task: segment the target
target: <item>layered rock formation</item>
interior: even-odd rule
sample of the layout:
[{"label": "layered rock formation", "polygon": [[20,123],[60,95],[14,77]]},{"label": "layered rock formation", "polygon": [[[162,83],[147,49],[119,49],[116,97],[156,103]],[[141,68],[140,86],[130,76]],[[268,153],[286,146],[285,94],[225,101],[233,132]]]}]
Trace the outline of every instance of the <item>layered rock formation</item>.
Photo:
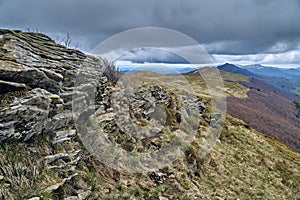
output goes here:
[{"label": "layered rock formation", "polygon": [[47,36],[36,33],[25,33],[16,31],[0,30],[0,74],[1,98],[2,104],[0,114],[1,118],[0,125],[1,129],[0,136],[0,141],[12,138],[22,139],[25,141],[29,140],[32,136],[43,132],[58,131],[67,127],[73,119],[72,112],[72,99],[74,96],[74,89],[76,77],[79,73],[89,76],[86,83],[78,84],[77,87],[85,87],[85,89],[93,86],[92,84],[100,86],[100,80],[105,63],[101,60],[94,57],[88,56],[76,50],[69,49],[57,44]]},{"label": "layered rock formation", "polygon": [[[78,139],[74,123],[72,104],[78,98],[86,97],[86,100],[79,100],[84,102],[88,105],[89,90],[94,88],[99,88],[107,83],[107,79],[102,76],[103,70],[106,66],[107,62],[97,58],[83,54],[79,51],[73,49],[69,49],[61,45],[57,44],[50,38],[42,34],[17,31],[4,30],[0,29],[0,98],[1,102],[0,107],[0,146],[15,140],[29,142],[34,137],[41,135],[47,135],[47,142],[54,146],[48,148],[48,155],[44,155],[48,169],[60,169],[61,182],[48,187],[45,191],[53,191],[57,189],[67,181],[72,179],[76,175],[74,168],[80,159],[80,153],[82,146]],[[85,83],[76,82],[77,75],[85,76]],[[61,153],[55,152],[53,149],[61,147]],[[41,154],[46,153],[39,150],[35,150]],[[7,190],[5,193],[9,196],[9,190]],[[8,170],[2,172],[9,174]],[[12,182],[12,187],[16,184]]]}]

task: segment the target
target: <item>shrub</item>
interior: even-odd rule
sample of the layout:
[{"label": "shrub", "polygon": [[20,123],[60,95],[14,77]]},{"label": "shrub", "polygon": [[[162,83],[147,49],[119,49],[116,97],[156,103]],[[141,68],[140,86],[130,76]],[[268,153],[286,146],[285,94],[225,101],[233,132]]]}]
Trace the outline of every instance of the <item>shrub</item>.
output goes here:
[{"label": "shrub", "polygon": [[111,62],[110,62],[106,60],[104,60],[105,65],[105,69],[103,73],[105,77],[106,76],[108,80],[112,82],[114,84],[116,84],[118,80],[119,80],[121,75],[118,68]]}]

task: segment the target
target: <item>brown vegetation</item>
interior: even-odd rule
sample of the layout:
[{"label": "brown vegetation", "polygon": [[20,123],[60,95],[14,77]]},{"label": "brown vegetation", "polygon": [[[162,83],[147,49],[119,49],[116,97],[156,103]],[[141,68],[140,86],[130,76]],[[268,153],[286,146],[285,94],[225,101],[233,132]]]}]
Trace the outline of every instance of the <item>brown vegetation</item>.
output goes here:
[{"label": "brown vegetation", "polygon": [[300,151],[300,127],[299,118],[297,118],[297,112],[294,103],[291,101],[272,93],[268,93],[259,91],[255,89],[251,89],[248,93],[248,98],[242,99],[234,97],[227,97],[228,107],[228,113],[234,117],[242,119],[252,127],[257,130],[269,136],[274,137],[282,142],[299,151]]},{"label": "brown vegetation", "polygon": [[242,85],[246,87],[254,89],[263,90],[263,91],[272,93],[277,94],[277,95],[287,99],[292,100],[290,101],[300,102],[300,96],[295,95],[285,91],[278,89],[278,88],[271,85],[267,84],[262,81],[255,78],[251,78],[249,83],[244,81],[238,82]]}]

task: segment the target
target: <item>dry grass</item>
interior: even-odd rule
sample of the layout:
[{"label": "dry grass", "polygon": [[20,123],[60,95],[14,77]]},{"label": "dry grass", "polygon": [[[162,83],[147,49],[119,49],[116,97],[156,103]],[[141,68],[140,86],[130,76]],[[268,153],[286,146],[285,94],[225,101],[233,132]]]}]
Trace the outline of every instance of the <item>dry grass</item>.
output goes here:
[{"label": "dry grass", "polygon": [[[300,187],[300,154],[292,150],[285,145],[252,129],[242,121],[228,115],[222,134],[214,148],[206,158],[199,158],[198,151],[202,144],[202,137],[206,134],[207,120],[200,120],[200,133],[190,147],[187,152],[171,165],[160,170],[164,177],[161,184],[158,184],[150,178],[148,172],[132,174],[114,171],[103,164],[92,156],[82,147],[82,158],[75,171],[80,175],[65,185],[64,192],[71,196],[73,188],[91,189],[90,199],[156,199],[160,196],[164,196],[170,199],[211,199],[218,197],[229,199],[292,199],[296,197]],[[22,199],[30,197],[34,194],[45,199],[52,199],[51,194],[44,194],[40,192],[44,188],[61,180],[57,171],[52,172],[46,169],[42,161],[43,156],[64,151],[64,146],[54,148],[47,137],[36,136],[31,143],[8,143],[0,148],[0,169],[5,169],[4,180],[0,182],[1,189],[15,195],[10,199]],[[189,93],[194,91],[195,95],[202,97],[205,101],[208,113],[210,109],[209,94],[206,89],[204,79],[187,76],[183,79],[176,79],[172,76],[157,75],[151,72],[144,72],[121,77],[137,88],[143,85],[164,83],[175,95],[181,92]],[[187,81],[193,90],[186,91],[187,86],[183,85]],[[195,171],[188,165],[194,162],[196,163]],[[6,187],[8,179],[14,187]],[[168,142],[172,135],[162,139]],[[234,86],[224,84],[226,88]],[[38,165],[39,171],[33,167]],[[30,149],[39,151],[31,151]]]},{"label": "dry grass", "polygon": [[[122,174],[120,180],[121,187],[117,187],[120,189],[112,189],[113,192],[107,195],[113,199],[125,199],[123,198],[147,199],[156,198],[159,194],[172,198],[178,199],[183,196],[187,199],[211,199],[217,196],[228,199],[291,199],[296,196],[300,185],[299,179],[300,163],[300,155],[283,144],[271,138],[264,136],[252,129],[246,124],[240,120],[227,116],[227,118],[224,129],[220,138],[212,152],[204,158],[200,158],[198,152],[202,145],[202,138],[205,134],[207,123],[205,120],[199,120],[202,126],[198,137],[189,148],[184,157],[179,158],[172,166],[168,166],[167,174],[173,174],[174,177],[165,179],[160,187],[169,189],[154,189],[158,187],[155,183],[150,181],[148,176],[143,175],[136,175]],[[204,98],[206,103],[207,108],[209,108],[209,95],[204,81],[201,77],[189,76],[182,77],[159,75],[152,72],[137,72],[139,73],[123,75],[129,86],[134,88],[138,88],[142,85],[150,85],[154,84],[168,86],[173,89],[175,95],[181,92],[186,92],[187,85],[183,83],[188,83],[191,89],[188,92],[194,91],[196,95]],[[225,90],[228,95],[242,95],[247,89],[243,87],[239,87],[236,83],[230,84],[225,84]],[[189,167],[192,163],[196,163],[193,168]],[[244,77],[236,77],[237,80]]]}]

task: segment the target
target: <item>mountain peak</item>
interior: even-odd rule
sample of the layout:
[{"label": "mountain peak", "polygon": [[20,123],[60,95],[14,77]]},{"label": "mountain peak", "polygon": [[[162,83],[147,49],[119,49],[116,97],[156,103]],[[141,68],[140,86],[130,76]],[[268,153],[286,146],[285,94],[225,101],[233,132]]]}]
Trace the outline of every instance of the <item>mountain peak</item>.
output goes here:
[{"label": "mountain peak", "polygon": [[220,70],[226,71],[228,72],[235,73],[243,75],[252,77],[252,76],[256,75],[254,74],[249,71],[245,69],[240,68],[237,66],[232,64],[226,63],[217,67]]}]

